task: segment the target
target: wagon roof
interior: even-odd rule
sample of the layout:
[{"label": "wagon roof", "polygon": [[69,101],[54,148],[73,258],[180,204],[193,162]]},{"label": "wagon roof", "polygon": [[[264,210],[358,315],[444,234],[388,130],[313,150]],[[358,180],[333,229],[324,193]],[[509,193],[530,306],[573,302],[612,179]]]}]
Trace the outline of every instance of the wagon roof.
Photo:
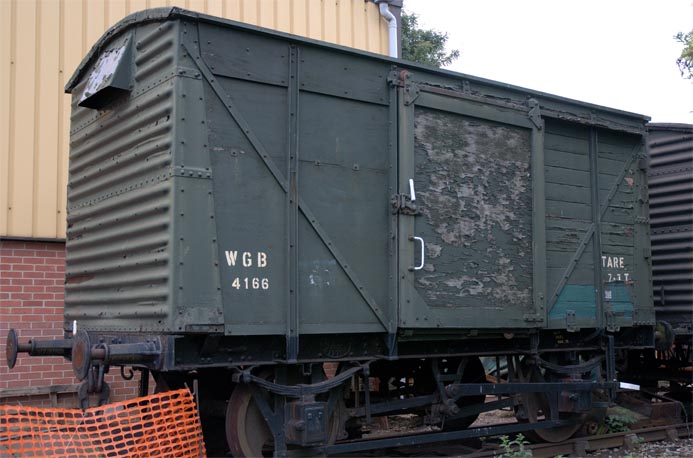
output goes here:
[{"label": "wagon roof", "polygon": [[208,15],[176,7],[162,7],[143,10],[127,16],[107,30],[101,38],[95,43],[79,65],[65,87],[65,92],[70,93],[86,74],[91,66],[113,38],[138,25],[149,22],[159,22],[167,20],[184,19],[242,29],[254,33],[274,35],[296,43],[303,43],[333,49],[338,52],[359,55],[397,65],[403,65],[408,68],[433,73],[458,79],[462,78],[467,81],[518,92],[524,95],[608,113],[615,115],[631,118],[631,122],[641,124],[650,120],[649,116],[598,105],[509,84],[457,72],[425,66],[415,63],[325,42],[251,25],[231,20]]},{"label": "wagon roof", "polygon": [[676,131],[680,131],[686,133],[693,132],[693,124],[681,123],[648,123],[647,127],[649,131],[657,130]]}]

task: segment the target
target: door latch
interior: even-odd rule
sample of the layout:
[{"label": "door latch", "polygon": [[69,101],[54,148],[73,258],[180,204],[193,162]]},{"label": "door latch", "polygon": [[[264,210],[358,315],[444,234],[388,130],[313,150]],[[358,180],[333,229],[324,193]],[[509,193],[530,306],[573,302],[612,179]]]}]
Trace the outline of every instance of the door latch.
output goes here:
[{"label": "door latch", "polygon": [[396,194],[391,200],[394,214],[400,213],[406,215],[415,216],[421,214],[414,202],[416,201],[416,195],[414,185],[414,180],[410,178],[409,181],[409,195],[403,194]]},{"label": "door latch", "polygon": [[392,197],[391,202],[393,208],[392,213],[395,214],[400,213],[406,215],[415,216],[421,214],[417,207],[407,194],[397,194]]}]

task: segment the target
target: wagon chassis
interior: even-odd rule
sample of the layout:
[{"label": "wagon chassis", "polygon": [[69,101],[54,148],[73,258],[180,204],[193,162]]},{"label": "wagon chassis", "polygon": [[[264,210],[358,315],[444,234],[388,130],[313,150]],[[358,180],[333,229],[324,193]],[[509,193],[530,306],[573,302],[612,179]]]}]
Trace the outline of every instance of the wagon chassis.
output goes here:
[{"label": "wagon chassis", "polygon": [[[591,408],[607,408],[610,402],[593,401],[592,394],[598,390],[613,394],[618,386],[615,377],[613,358],[607,358],[607,382],[585,381],[553,382],[509,381],[505,383],[460,383],[460,371],[447,375],[440,372],[434,359],[433,370],[438,389],[434,394],[377,403],[371,403],[369,388],[363,391],[364,405],[346,409],[347,417],[365,418],[367,425],[372,423],[372,417],[376,415],[393,414],[418,408],[427,408],[445,422],[503,408],[527,409],[527,395],[543,393],[547,396],[550,412],[543,421],[531,417],[525,422],[460,430],[370,439],[343,441],[335,444],[321,445],[314,444],[326,440],[324,427],[314,422],[311,427],[310,416],[318,412],[326,419],[335,414],[346,383],[357,376],[367,387],[371,362],[359,363],[330,379],[312,385],[287,385],[271,382],[252,374],[255,367],[235,371],[233,382],[248,384],[255,402],[271,431],[275,445],[274,456],[290,456],[288,445],[299,445],[303,447],[302,453],[317,454],[346,453],[408,445],[416,445],[486,436],[523,432],[574,425],[578,427],[586,420],[584,415],[563,419],[559,417],[562,403],[572,401],[586,414]],[[604,358],[598,357],[575,367],[558,368],[538,357],[533,357],[535,363],[575,375],[587,371],[597,374]],[[461,407],[456,404],[462,397],[496,395],[499,400]],[[315,402],[315,396],[322,393],[330,393],[327,402]],[[613,337],[608,339],[611,356],[613,353]],[[270,403],[267,398],[268,392],[273,394]]]},{"label": "wagon chassis", "polygon": [[[150,370],[164,382],[159,389],[166,389],[167,374],[186,374],[185,363],[175,354],[177,349],[187,349],[186,360],[198,359],[197,371],[205,371],[198,361],[207,361],[207,370],[225,368],[233,372],[231,380],[235,389],[245,385],[266,423],[275,445],[275,456],[285,456],[292,445],[310,449],[314,453],[346,453],[403,445],[414,445],[492,435],[576,426],[581,426],[591,408],[605,408],[613,398],[618,384],[616,380],[615,346],[622,337],[585,331],[571,337],[572,354],[597,352],[598,356],[577,364],[559,365],[543,359],[540,355],[551,354],[551,348],[543,347],[540,333],[521,340],[532,350],[520,351],[508,342],[494,349],[496,354],[506,354],[509,380],[502,383],[469,383],[461,378],[474,353],[449,353],[424,351],[424,355],[403,353],[393,358],[357,355],[342,360],[342,368],[333,378],[320,378],[325,358],[291,364],[286,361],[239,361],[234,365],[204,359],[205,350],[210,344],[207,338],[197,345],[191,345],[190,341],[161,336],[142,336],[96,337],[99,343],[92,344],[89,333],[80,331],[70,338],[56,341],[32,341],[19,345],[17,334],[11,330],[7,340],[7,363],[15,362],[18,351],[34,355],[59,355],[71,358],[75,374],[82,382],[79,393],[82,407],[87,407],[89,393],[98,393],[100,403],[107,402],[109,388],[103,377],[112,365],[119,365],[124,378],[131,379],[135,373],[125,374],[124,367],[131,366],[142,373],[141,394],[145,394]],[[365,419],[365,425],[372,424],[372,417],[425,410],[429,423],[442,425],[441,432],[374,439],[343,441],[346,430],[342,430],[339,443],[330,439],[326,421],[334,415],[341,415],[340,430],[348,419]],[[383,375],[373,365],[422,360],[428,358],[435,386],[431,393],[372,401],[369,379]],[[514,424],[446,431],[445,424],[501,408],[513,408],[524,421]],[[518,368],[527,363],[561,375],[561,381],[536,381]],[[355,389],[356,399],[352,406],[344,406],[344,391],[350,383],[367,388]],[[310,383],[290,383],[285,376],[289,369],[310,376]],[[457,371],[445,373],[439,364],[447,358],[459,361]],[[544,419],[537,418],[538,406],[531,396],[543,396],[546,400]],[[269,380],[262,374],[276,368],[276,380]],[[498,400],[480,403],[488,394],[498,396]],[[592,398],[595,392],[605,393],[601,402]],[[571,413],[571,418],[561,418],[560,413]],[[500,367],[500,356],[496,356],[496,367]],[[465,404],[464,399],[472,399],[472,404]]]}]

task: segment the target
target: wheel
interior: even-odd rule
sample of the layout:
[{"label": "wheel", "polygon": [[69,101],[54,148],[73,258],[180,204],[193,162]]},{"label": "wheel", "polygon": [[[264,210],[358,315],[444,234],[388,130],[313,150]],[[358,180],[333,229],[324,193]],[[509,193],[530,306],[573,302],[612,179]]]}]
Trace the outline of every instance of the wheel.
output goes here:
[{"label": "wheel", "polygon": [[[530,440],[537,442],[549,442],[553,443],[560,442],[567,440],[575,434],[582,426],[586,419],[585,415],[574,413],[559,413],[559,419],[574,419],[576,423],[549,428],[536,429],[532,431],[528,431],[526,435]],[[520,412],[516,410],[516,416],[519,422],[524,422],[535,423],[551,418],[551,404],[548,397],[545,393],[525,393],[522,396],[526,417],[520,415]],[[523,361],[520,368],[523,372],[525,380],[532,382],[539,383],[544,382],[545,378],[537,365],[528,365]]]},{"label": "wheel", "polygon": [[[252,391],[248,384],[238,384],[232,391],[226,410],[226,439],[231,452],[234,457],[255,457],[272,456],[274,449],[273,435],[259,408],[253,398]],[[332,444],[336,441],[340,428],[341,414],[340,410],[341,403],[338,402],[328,421],[328,444]],[[271,393],[263,391],[262,393],[271,409],[275,408]],[[259,376],[268,379],[272,379],[271,373],[267,372]]]},{"label": "wheel", "polygon": [[253,399],[250,387],[246,384],[240,384],[234,388],[228,403],[226,415],[226,436],[229,448],[234,457],[254,457],[271,456],[273,447],[273,437],[268,425]]}]

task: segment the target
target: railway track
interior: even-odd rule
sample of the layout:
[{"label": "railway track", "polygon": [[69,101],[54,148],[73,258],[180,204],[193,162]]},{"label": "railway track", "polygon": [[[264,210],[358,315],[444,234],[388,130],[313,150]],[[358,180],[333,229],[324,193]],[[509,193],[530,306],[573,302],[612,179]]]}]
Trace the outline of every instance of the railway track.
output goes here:
[{"label": "railway track", "polygon": [[[609,428],[582,427],[582,436],[559,442],[548,442],[525,445],[524,449],[531,452],[531,457],[582,456],[599,451],[623,447],[627,450],[636,449],[646,443],[664,441],[672,442],[680,438],[690,439],[693,449],[693,422],[689,422],[690,412],[682,402],[668,397],[644,391],[633,391],[625,390],[618,393],[616,404],[608,415],[616,419],[623,418],[623,426],[629,425],[631,429],[624,432],[602,433]],[[454,441],[431,443],[415,445],[418,436],[437,432],[409,424],[403,417],[393,425],[386,421],[383,425],[375,427],[368,435],[371,440],[384,440],[382,444],[389,443],[389,447],[355,454],[349,453],[335,455],[348,457],[363,456],[457,456],[474,458],[499,456],[508,451],[501,446],[500,433],[490,431]],[[480,418],[475,425],[478,430],[493,426],[502,428],[513,424],[514,414],[502,415],[503,410],[497,410],[485,418]],[[517,438],[516,433],[507,433],[511,440]],[[411,432],[402,434],[406,430]]]},{"label": "railway track", "polygon": [[[644,443],[663,441],[672,441],[684,438],[693,438],[693,423],[674,424],[648,427],[621,432],[599,435],[580,437],[557,443],[542,443],[526,445],[525,450],[531,451],[531,457],[538,458],[562,456],[583,456],[600,450],[624,447],[634,449]],[[399,447],[356,454],[339,454],[343,457],[364,456],[395,456],[406,457],[429,456],[461,456],[465,458],[483,458],[500,456],[504,451],[497,441],[466,440],[432,445]]]},{"label": "railway track", "polygon": [[[667,440],[672,441],[680,439],[693,437],[693,422],[652,427],[602,435],[577,438],[558,443],[548,443],[526,445],[525,450],[531,450],[533,458],[554,457],[560,455],[582,456],[599,450],[624,447],[629,448],[637,448],[639,444]],[[465,457],[476,458],[494,457],[501,453],[502,449],[495,447],[465,455]]]}]

